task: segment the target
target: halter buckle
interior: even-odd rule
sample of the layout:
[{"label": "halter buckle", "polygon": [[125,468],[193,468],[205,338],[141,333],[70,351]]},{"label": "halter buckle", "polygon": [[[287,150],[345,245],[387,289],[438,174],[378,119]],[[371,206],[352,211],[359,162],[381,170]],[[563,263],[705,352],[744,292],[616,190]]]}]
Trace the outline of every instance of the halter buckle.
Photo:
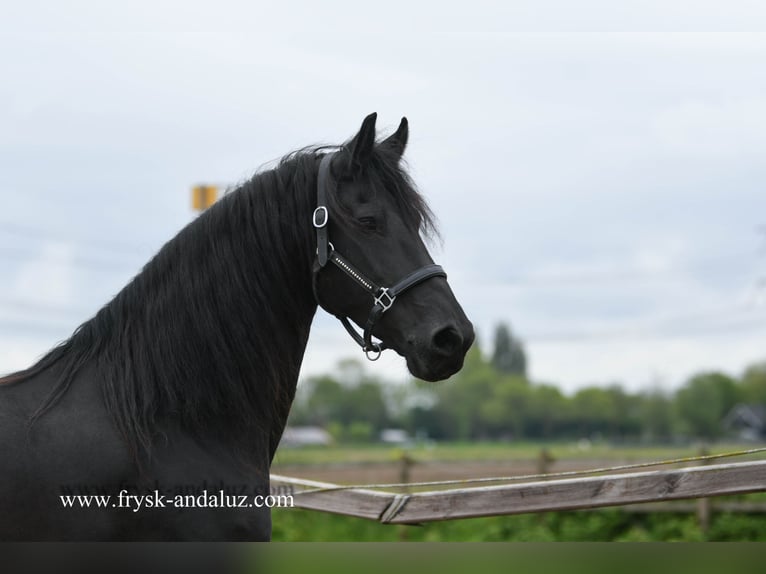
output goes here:
[{"label": "halter buckle", "polygon": [[[312,217],[312,222],[314,227],[318,229],[325,227],[327,225],[329,218],[328,209],[324,206],[318,206],[314,211]],[[318,218],[321,214],[321,221],[318,221]]]},{"label": "halter buckle", "polygon": [[396,299],[396,296],[392,296],[388,294],[389,289],[385,287],[381,287],[379,293],[374,298],[375,305],[379,305],[383,308],[383,312],[387,311],[393,304]]}]

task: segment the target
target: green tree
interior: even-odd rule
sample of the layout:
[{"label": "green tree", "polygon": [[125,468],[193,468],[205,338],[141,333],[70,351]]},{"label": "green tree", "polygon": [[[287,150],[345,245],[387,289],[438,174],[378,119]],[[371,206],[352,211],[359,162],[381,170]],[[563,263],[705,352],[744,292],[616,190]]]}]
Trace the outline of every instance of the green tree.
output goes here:
[{"label": "green tree", "polygon": [[722,373],[711,372],[697,375],[691,378],[678,392],[676,396],[676,402],[678,411],[689,432],[695,436],[708,439],[713,439],[721,436],[723,429],[721,425],[721,421],[732,407],[741,400],[741,395],[735,380]]},{"label": "green tree", "polygon": [[324,426],[333,421],[343,423],[340,412],[345,392],[343,386],[336,380],[328,375],[312,378],[307,381],[308,391],[308,397],[305,402],[307,423]]},{"label": "green tree", "polygon": [[343,403],[345,408],[343,415],[346,423],[362,422],[369,425],[372,433],[376,434],[389,423],[388,411],[383,392],[382,384],[378,380],[368,379],[347,390]]},{"label": "green tree", "polygon": [[630,437],[638,437],[641,433],[641,423],[640,418],[641,410],[640,399],[638,396],[629,394],[618,384],[613,384],[606,389],[606,393],[610,397],[611,403],[611,408],[606,418],[608,422],[607,433],[613,440],[618,439],[624,440]]},{"label": "green tree", "polygon": [[531,386],[531,393],[529,399],[528,410],[527,433],[530,438],[537,438],[550,439],[564,431],[564,424],[569,414],[569,402],[557,387],[551,385],[542,384]]},{"label": "green tree", "polygon": [[494,349],[491,362],[494,368],[498,371],[503,373],[526,376],[527,366],[527,359],[522,342],[513,335],[509,326],[501,322],[495,330]]},{"label": "green tree", "polygon": [[344,436],[349,442],[356,443],[370,442],[374,437],[374,431],[373,426],[369,422],[361,421],[355,421],[349,425]]},{"label": "green tree", "polygon": [[614,394],[605,389],[598,387],[587,387],[577,391],[572,398],[572,415],[574,424],[580,436],[588,437],[594,434],[602,434],[607,433],[612,429],[616,411],[614,399]]},{"label": "green tree", "polygon": [[532,391],[526,380],[519,376],[497,376],[490,393],[484,397],[480,404],[478,414],[481,419],[481,426],[491,435],[495,437],[507,437],[520,438],[525,437]]},{"label": "green tree", "polygon": [[[326,427],[331,423],[337,423],[346,429],[355,423],[364,423],[370,427],[370,435],[374,435],[387,425],[390,419],[381,382],[371,378],[353,381],[346,380],[342,383],[330,376],[309,378],[306,384],[308,388],[303,392],[309,396],[303,398],[291,416],[290,424],[313,424]],[[356,433],[358,439],[361,433]]]},{"label": "green tree", "polygon": [[435,406],[436,420],[440,421],[447,438],[464,440],[489,436],[489,423],[483,419],[480,408],[483,402],[494,395],[494,387],[497,382],[497,373],[484,358],[479,347],[475,344],[467,353],[463,369],[448,381],[434,386],[437,399]]},{"label": "green tree", "polygon": [[641,430],[644,440],[655,443],[671,440],[676,430],[674,407],[672,397],[657,387],[643,394],[640,398],[640,412],[639,417]]},{"label": "green tree", "polygon": [[749,403],[766,405],[766,362],[762,362],[751,366],[745,371],[740,385],[742,392],[742,401]]}]

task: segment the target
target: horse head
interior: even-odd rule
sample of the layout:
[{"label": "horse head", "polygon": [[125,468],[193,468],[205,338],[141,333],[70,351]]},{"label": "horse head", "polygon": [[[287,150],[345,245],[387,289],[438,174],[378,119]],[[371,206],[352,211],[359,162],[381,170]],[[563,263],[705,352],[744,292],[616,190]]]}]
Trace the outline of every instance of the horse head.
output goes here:
[{"label": "horse head", "polygon": [[[462,367],[464,356],[474,340],[473,328],[447,282],[444,270],[433,262],[423,238],[433,229],[433,216],[402,166],[401,160],[408,140],[408,121],[403,117],[397,131],[384,140],[376,143],[375,114],[370,114],[364,121],[358,133],[337,151],[323,156],[320,164],[317,187],[317,206],[312,221],[317,230],[317,258],[314,270],[314,289],[317,300],[324,309],[338,317],[371,359],[375,359],[383,349],[390,348],[403,356],[411,373],[420,379],[436,381],[448,378]],[[361,335],[351,325],[348,318],[364,329]]]}]

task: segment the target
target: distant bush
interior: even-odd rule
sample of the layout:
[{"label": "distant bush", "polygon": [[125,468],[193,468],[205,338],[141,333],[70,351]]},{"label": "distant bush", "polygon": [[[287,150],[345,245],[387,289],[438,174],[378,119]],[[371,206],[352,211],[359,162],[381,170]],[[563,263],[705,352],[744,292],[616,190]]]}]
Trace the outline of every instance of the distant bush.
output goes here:
[{"label": "distant bush", "polygon": [[277,509],[273,516],[273,540],[278,541],[494,541],[522,542],[567,541],[766,541],[766,516],[746,514],[713,513],[707,538],[700,529],[695,516],[690,514],[660,513],[637,514],[615,509],[590,511],[562,512],[470,519],[430,523],[420,526],[383,525],[369,520],[298,509]]}]

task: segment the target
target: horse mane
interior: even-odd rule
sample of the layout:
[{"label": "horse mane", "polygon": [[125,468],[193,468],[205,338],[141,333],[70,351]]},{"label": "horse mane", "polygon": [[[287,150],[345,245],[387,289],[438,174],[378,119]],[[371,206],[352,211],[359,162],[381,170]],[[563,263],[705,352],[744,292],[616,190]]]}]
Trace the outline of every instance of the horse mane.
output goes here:
[{"label": "horse mane", "polygon": [[[316,244],[310,218],[314,206],[318,160],[324,153],[346,147],[315,146],[298,150],[282,158],[274,168],[262,170],[209,208],[172,238],[110,302],[27,370],[0,378],[0,384],[18,384],[56,366],[58,375],[49,394],[30,419],[31,425],[59,402],[85,367],[93,367],[106,407],[136,458],[149,454],[163,424],[170,422],[200,438],[216,435],[244,456],[264,451],[264,436],[273,455],[291,406],[310,323],[317,307],[311,289],[311,271]],[[436,231],[432,213],[394,156],[376,146],[368,173],[373,187],[390,190],[407,221],[426,235]],[[354,224],[337,197],[329,195],[330,207],[346,224]]]}]

